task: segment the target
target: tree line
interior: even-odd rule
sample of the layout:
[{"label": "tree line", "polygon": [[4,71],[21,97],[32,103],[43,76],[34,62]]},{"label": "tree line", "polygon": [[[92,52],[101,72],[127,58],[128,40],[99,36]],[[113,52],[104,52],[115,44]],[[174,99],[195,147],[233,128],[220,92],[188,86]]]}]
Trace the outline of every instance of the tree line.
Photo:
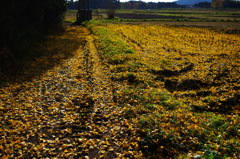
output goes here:
[{"label": "tree line", "polygon": [[214,0],[211,2],[211,6],[215,9],[232,8],[240,8],[240,1],[236,0]]},{"label": "tree line", "polygon": [[[118,8],[116,9],[120,9],[121,7],[121,2],[118,0],[88,0],[89,3],[83,3],[83,5],[81,5],[81,9],[85,9],[89,7],[89,8],[94,9],[107,9],[105,8],[109,7],[109,4],[113,4]],[[78,9],[79,5],[79,1],[77,1],[75,2],[68,3],[70,4],[66,7],[69,9],[75,10]],[[80,0],[80,4],[82,1],[84,2],[85,0]]]},{"label": "tree line", "polygon": [[[128,1],[130,2],[125,2],[121,3],[121,8],[124,9],[153,9],[170,8],[186,8],[186,5],[180,5],[174,2],[170,2],[166,3],[165,2],[161,2],[153,3],[155,2],[150,2],[134,1]],[[240,1],[234,0],[214,0],[211,2],[200,2],[193,5],[193,7],[198,8],[212,8],[216,9],[233,8],[240,8]]]},{"label": "tree line", "polygon": [[[181,5],[174,2],[151,2],[135,1],[121,2],[118,0],[89,0],[90,6],[88,6],[92,9],[106,9],[109,3],[109,2],[114,3],[118,10],[119,9],[152,9],[171,8],[186,8],[186,5]],[[240,8],[240,1],[234,0],[214,0],[211,2],[200,2],[193,5],[193,7],[198,8],[212,8],[216,9],[231,8]],[[78,1],[70,3],[67,7],[69,9],[78,9],[79,3]],[[86,5],[82,7],[84,8],[88,7]]]},{"label": "tree line", "polygon": [[174,2],[156,2],[158,3],[152,2],[150,2],[146,3],[148,2],[136,1],[128,1],[130,2],[125,2],[121,3],[121,8],[124,9],[153,9],[170,8],[185,8],[185,6],[184,5],[180,5]]},{"label": "tree line", "polygon": [[[109,5],[110,3],[115,5],[119,9],[152,9],[169,8],[177,8],[186,7],[182,5],[177,5],[179,4],[172,2],[174,3],[168,3],[160,2],[156,3],[152,2],[146,3],[147,2],[137,1],[121,2],[118,0],[89,0],[90,2],[90,8],[93,9],[105,9],[109,8]],[[77,0],[76,2],[70,3],[67,8],[70,9],[78,9],[79,3]],[[82,7],[85,8],[86,8],[86,5]]]}]

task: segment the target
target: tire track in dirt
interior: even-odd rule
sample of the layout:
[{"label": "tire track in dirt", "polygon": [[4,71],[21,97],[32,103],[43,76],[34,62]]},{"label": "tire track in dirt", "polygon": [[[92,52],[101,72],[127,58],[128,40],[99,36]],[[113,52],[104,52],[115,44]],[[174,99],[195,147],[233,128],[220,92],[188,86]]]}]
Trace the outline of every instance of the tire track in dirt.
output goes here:
[{"label": "tire track in dirt", "polygon": [[103,64],[99,57],[98,52],[94,44],[94,39],[87,28],[80,27],[75,29],[80,31],[75,33],[79,39],[79,49],[75,51],[74,56],[69,59],[64,60],[62,64],[46,71],[46,73],[30,81],[11,87],[1,88],[0,113],[0,158],[97,158],[102,158],[106,159],[127,157],[132,158],[142,155],[136,150],[137,144],[137,138],[135,135],[134,126],[129,123],[123,117],[123,111],[113,101],[113,86],[107,66]]},{"label": "tire track in dirt", "polygon": [[88,140],[92,141],[92,144],[89,148],[90,150],[88,154],[88,158],[106,158],[106,159],[126,157],[130,158],[134,158],[134,156],[141,156],[141,154],[136,151],[137,141],[133,130],[133,126],[126,121],[123,116],[123,112],[122,108],[117,106],[117,103],[114,103],[113,99],[113,95],[114,83],[112,83],[111,78],[110,72],[99,56],[100,56],[94,44],[94,39],[90,34],[87,38],[86,52],[87,51],[86,55],[89,59],[88,58],[88,62],[92,63],[90,71],[91,72],[92,96],[94,99],[95,103],[94,103],[91,121],[90,135],[88,138]]}]

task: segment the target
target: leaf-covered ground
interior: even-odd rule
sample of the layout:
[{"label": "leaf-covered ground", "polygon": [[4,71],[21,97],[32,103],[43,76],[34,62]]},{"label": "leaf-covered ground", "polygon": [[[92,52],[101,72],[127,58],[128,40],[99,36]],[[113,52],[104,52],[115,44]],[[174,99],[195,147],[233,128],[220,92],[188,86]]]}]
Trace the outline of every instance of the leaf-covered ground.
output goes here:
[{"label": "leaf-covered ground", "polygon": [[36,50],[42,55],[26,65],[25,71],[20,74],[14,79],[3,77],[8,80],[0,89],[0,158],[124,158],[140,158],[141,152],[137,151],[138,144],[133,125],[123,118],[123,110],[114,103],[112,93],[115,86],[111,81],[108,68],[104,63],[99,56],[95,46],[93,37],[87,29],[83,27],[69,27],[64,34],[57,36],[52,36]]},{"label": "leaf-covered ground", "polygon": [[154,24],[117,23],[116,21],[92,21],[86,24],[96,36],[99,49],[101,49],[103,55],[110,65],[110,70],[112,74],[112,79],[115,83],[119,83],[119,87],[115,87],[114,94],[114,99],[120,107],[123,107],[125,117],[132,123],[137,126],[136,133],[139,139],[139,147],[146,158],[220,158],[239,158],[240,151],[239,138],[240,123],[239,112],[239,43],[239,34],[229,34],[218,29],[180,26],[165,26]]},{"label": "leaf-covered ground", "polygon": [[68,27],[62,35],[50,36],[46,42],[39,45],[35,52],[39,57],[32,59],[26,65],[22,72],[16,74],[14,79],[1,74],[0,103],[0,158],[102,158],[106,159],[119,158],[225,158],[239,158],[239,57],[239,35],[192,27],[165,26],[151,25],[122,25],[101,21],[92,21],[86,24],[93,34],[84,27]]}]

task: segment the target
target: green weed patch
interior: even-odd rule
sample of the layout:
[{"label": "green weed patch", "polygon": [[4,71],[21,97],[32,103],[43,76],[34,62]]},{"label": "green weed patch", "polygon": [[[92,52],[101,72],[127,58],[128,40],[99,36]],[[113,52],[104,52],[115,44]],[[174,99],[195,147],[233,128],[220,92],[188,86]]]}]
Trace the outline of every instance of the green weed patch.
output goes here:
[{"label": "green weed patch", "polygon": [[[201,30],[201,35],[196,33],[200,29],[192,27],[164,27],[148,25],[141,26],[135,25],[122,25],[110,23],[93,21],[86,24],[96,36],[99,48],[108,59],[114,84],[114,100],[124,110],[125,116],[135,127],[134,132],[138,141],[139,148],[144,154],[146,158],[156,158],[160,156],[163,158],[193,158],[197,157],[204,158],[237,158],[239,150],[239,123],[238,108],[239,97],[236,92],[239,92],[238,85],[235,89],[229,96],[228,91],[218,92],[223,84],[221,80],[226,77],[230,80],[230,78],[226,72],[224,64],[215,64],[207,66],[202,65],[197,67],[195,60],[207,58],[205,63],[210,63],[217,56],[223,59],[228,56],[232,56],[233,51],[227,55],[216,52],[210,53],[205,57],[204,53],[209,43],[216,43],[215,49],[224,49],[224,45],[221,40],[216,39],[212,41],[207,35],[218,33],[207,30]],[[192,43],[187,43],[187,33],[192,31],[189,40]],[[202,43],[193,39],[196,35],[200,36]],[[231,76],[237,76],[233,67]],[[169,43],[177,40],[177,44],[173,45]],[[127,49],[134,50],[132,53],[127,53]],[[229,68],[234,65],[235,61],[230,65],[226,66]],[[179,38],[183,33],[185,40]],[[203,72],[209,69],[209,74]],[[232,83],[235,78],[231,78]],[[199,47],[198,51],[194,50]]]}]

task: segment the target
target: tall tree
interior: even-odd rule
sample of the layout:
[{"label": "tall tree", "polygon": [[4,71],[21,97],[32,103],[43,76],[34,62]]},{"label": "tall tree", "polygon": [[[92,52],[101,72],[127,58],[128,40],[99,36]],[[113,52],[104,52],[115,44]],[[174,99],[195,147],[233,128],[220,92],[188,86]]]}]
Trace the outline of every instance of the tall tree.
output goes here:
[{"label": "tall tree", "polygon": [[108,18],[111,19],[115,17],[115,13],[118,8],[120,8],[120,4],[119,0],[105,0],[105,6]]},{"label": "tall tree", "polygon": [[223,0],[213,0],[211,4],[211,6],[215,9],[219,9],[223,8]]},{"label": "tall tree", "polygon": [[131,7],[131,3],[127,2],[123,2],[125,3],[121,3],[121,8],[124,9],[130,9]]},{"label": "tall tree", "polygon": [[238,0],[213,0],[211,4],[211,5],[214,9],[229,8],[240,8],[240,1]]}]

